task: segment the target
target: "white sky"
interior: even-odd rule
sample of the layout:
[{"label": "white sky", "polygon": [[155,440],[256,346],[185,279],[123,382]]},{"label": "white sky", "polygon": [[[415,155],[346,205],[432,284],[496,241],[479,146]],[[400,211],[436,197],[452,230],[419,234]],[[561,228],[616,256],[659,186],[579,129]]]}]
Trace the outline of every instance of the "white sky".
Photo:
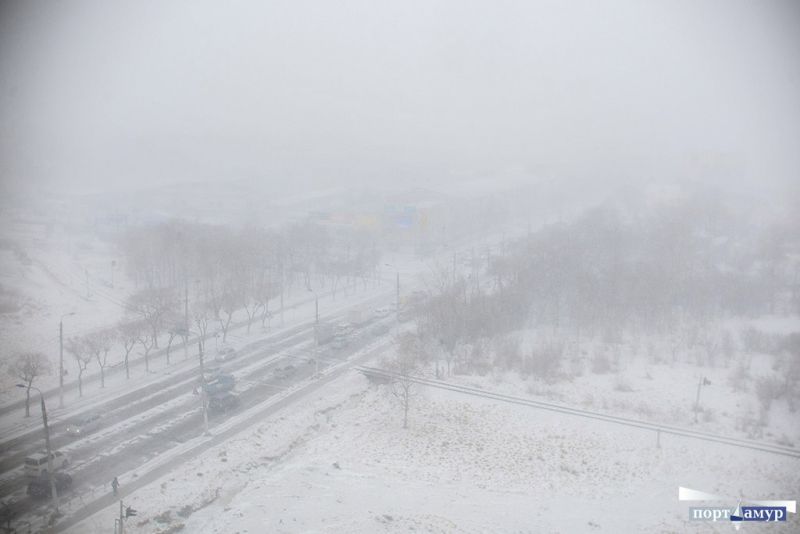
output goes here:
[{"label": "white sky", "polygon": [[249,178],[268,180],[309,179],[326,183],[354,183],[516,173],[562,177],[639,180],[674,178],[792,182],[800,176],[800,3],[768,1],[563,2],[559,1],[342,1],[83,1],[10,3],[0,13],[0,175],[6,184],[36,184],[78,187]]}]

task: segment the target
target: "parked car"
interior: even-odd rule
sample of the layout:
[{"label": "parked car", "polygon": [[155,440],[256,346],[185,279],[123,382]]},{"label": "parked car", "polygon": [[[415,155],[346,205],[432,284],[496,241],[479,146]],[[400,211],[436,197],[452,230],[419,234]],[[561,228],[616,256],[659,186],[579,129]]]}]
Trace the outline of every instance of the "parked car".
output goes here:
[{"label": "parked car", "polygon": [[[28,495],[32,497],[41,499],[48,498],[52,495],[52,488],[49,476],[45,475],[31,480],[28,485],[27,490]],[[57,472],[53,475],[55,480],[56,490],[59,494],[70,487],[73,481],[69,474],[61,472]]]},{"label": "parked car", "polygon": [[[24,460],[24,472],[27,476],[37,478],[47,474],[49,466],[47,453],[43,451],[29,456]],[[60,451],[51,452],[52,462],[52,467],[54,471],[65,468],[69,464],[69,460],[68,456]]]},{"label": "parked car", "polygon": [[83,436],[95,431],[101,427],[103,414],[96,412],[78,418],[74,421],[66,426],[66,433],[72,436]]},{"label": "parked car", "polygon": [[215,361],[223,363],[234,359],[238,355],[233,347],[222,347],[219,348],[215,357]]},{"label": "parked car", "polygon": [[241,403],[240,399],[237,395],[227,392],[210,396],[208,407],[209,414],[215,415],[227,413],[238,408]]}]

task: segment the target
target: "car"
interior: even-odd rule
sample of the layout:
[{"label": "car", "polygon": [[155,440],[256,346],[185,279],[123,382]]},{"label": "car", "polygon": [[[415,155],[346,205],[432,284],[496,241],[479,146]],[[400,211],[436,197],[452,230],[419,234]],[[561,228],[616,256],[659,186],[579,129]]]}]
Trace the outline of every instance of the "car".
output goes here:
[{"label": "car", "polygon": [[379,319],[382,318],[388,317],[392,312],[391,308],[387,306],[383,306],[385,307],[380,307],[375,309],[374,312],[374,316]]},{"label": "car", "polygon": [[231,375],[223,373],[217,373],[211,376],[206,375],[206,378],[204,386],[207,394],[212,395],[232,390],[235,385],[235,378]]},{"label": "car", "polygon": [[355,333],[355,327],[350,323],[338,323],[334,329],[334,339],[336,338],[349,337]]},{"label": "car", "polygon": [[280,367],[275,370],[274,375],[276,378],[283,379],[287,378],[291,376],[296,372],[296,368],[292,365],[288,365],[282,368]]},{"label": "car", "polygon": [[334,349],[341,349],[346,347],[349,343],[349,337],[342,335],[334,338],[334,339],[331,345]]},{"label": "car", "polygon": [[[31,480],[28,485],[27,492],[30,497],[40,499],[49,498],[52,494],[52,487],[50,477],[45,475]],[[55,482],[56,491],[60,494],[71,486],[73,481],[69,474],[61,472],[57,472],[53,474]]]},{"label": "car", "polygon": [[74,436],[83,436],[95,431],[101,426],[103,414],[98,412],[94,412],[78,418],[71,423],[67,425],[66,430],[67,434]]},{"label": "car", "polygon": [[[44,476],[48,473],[49,466],[47,453],[43,451],[31,455],[25,458],[24,463],[24,472],[27,476],[36,478]],[[51,451],[52,467],[54,471],[65,468],[69,463],[69,459],[67,455],[60,451]]]},{"label": "car", "polygon": [[216,415],[223,414],[236,409],[241,405],[240,399],[237,395],[227,392],[219,394],[210,397],[208,407],[209,414]]},{"label": "car", "polygon": [[238,355],[233,347],[222,347],[219,348],[215,357],[215,361],[223,363],[234,359]]},{"label": "car", "polygon": [[388,334],[391,330],[391,325],[384,322],[375,324],[370,331],[373,336],[378,337]]}]

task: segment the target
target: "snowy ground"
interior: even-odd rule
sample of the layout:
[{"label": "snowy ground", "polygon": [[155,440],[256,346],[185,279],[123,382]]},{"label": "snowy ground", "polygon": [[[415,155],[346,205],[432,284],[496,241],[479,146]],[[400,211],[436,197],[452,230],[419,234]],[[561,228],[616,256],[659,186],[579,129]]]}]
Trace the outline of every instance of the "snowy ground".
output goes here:
[{"label": "snowy ground", "polygon": [[[371,386],[360,376],[352,374],[327,386],[310,399],[186,463],[161,479],[124,498],[140,514],[126,522],[126,532],[258,533],[265,532],[637,532],[732,531],[732,524],[688,523],[688,504],[676,500],[679,485],[735,497],[796,499],[800,481],[798,460],[673,437],[663,439],[658,449],[653,434],[647,432],[439,391],[419,389],[412,408],[409,429],[403,431],[401,413],[387,386]],[[113,505],[68,531],[74,534],[109,531],[119,510]],[[776,532],[798,531],[796,515],[786,524],[772,526]]]}]

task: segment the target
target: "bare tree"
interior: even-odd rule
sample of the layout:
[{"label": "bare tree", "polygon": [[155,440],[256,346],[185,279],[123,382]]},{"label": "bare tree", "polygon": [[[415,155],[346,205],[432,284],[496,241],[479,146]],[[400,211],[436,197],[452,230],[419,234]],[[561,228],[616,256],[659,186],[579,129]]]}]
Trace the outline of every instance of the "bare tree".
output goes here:
[{"label": "bare tree", "polygon": [[30,417],[30,390],[34,381],[38,376],[50,373],[50,364],[45,355],[39,352],[26,352],[17,355],[11,367],[11,373],[13,377],[21,380],[26,387],[25,417]]},{"label": "bare tree", "polygon": [[143,354],[145,362],[145,369],[146,373],[150,373],[149,366],[149,354],[152,349],[156,347],[157,344],[156,340],[156,336],[150,328],[140,328],[138,332],[137,339],[143,350]]},{"label": "bare tree", "polygon": [[399,376],[392,381],[392,393],[398,400],[403,410],[403,428],[408,429],[408,414],[411,402],[414,395],[412,378],[414,373],[418,368],[420,361],[423,357],[423,345],[419,337],[411,333],[405,333],[398,336],[396,357],[388,363],[388,367]]},{"label": "bare tree", "polygon": [[122,343],[125,351],[124,362],[126,373],[126,379],[130,379],[129,360],[129,356],[138,341],[141,324],[137,322],[121,322],[117,327],[117,337]]},{"label": "bare tree", "polygon": [[164,325],[165,316],[175,310],[178,301],[173,291],[165,288],[148,288],[133,295],[128,299],[127,306],[128,310],[147,324],[150,329],[149,337],[153,340],[154,348],[158,348],[158,337]]},{"label": "bare tree", "polygon": [[212,307],[206,302],[196,302],[192,308],[191,313],[194,323],[198,330],[201,345],[204,345],[208,330],[209,321],[212,319],[213,315]]},{"label": "bare tree", "polygon": [[213,313],[214,317],[217,321],[223,334],[223,343],[226,343],[227,334],[234,315],[239,307],[240,298],[238,294],[237,289],[233,284],[226,284],[221,290],[213,294],[209,304]]},{"label": "bare tree", "polygon": [[79,392],[79,396],[82,397],[82,375],[91,362],[93,356],[92,347],[85,338],[70,338],[65,345],[66,350],[71,354],[72,354],[79,368],[78,378]]},{"label": "bare tree", "polygon": [[100,332],[95,335],[96,337],[97,351],[94,353],[101,373],[101,388],[105,388],[105,370],[108,364],[108,355],[111,348],[118,339],[118,332],[114,329],[108,329]]},{"label": "bare tree", "polygon": [[183,316],[172,310],[166,317],[164,322],[167,327],[168,341],[165,354],[166,356],[166,362],[168,366],[170,363],[170,354],[172,345],[176,337],[182,337],[186,340],[186,336]]}]

